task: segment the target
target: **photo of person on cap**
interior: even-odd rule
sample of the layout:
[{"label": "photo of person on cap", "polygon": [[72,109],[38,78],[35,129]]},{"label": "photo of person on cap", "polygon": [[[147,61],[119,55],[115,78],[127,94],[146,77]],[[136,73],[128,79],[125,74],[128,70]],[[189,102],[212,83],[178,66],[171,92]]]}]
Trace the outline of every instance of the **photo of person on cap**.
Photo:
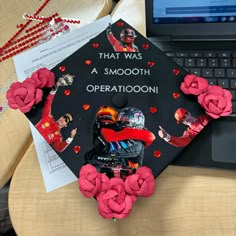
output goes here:
[{"label": "photo of person on cap", "polygon": [[[44,138],[57,152],[61,152],[65,150],[73,140],[77,132],[77,128],[72,129],[69,137],[65,140],[63,138],[61,133],[61,129],[66,127],[73,121],[73,117],[72,114],[68,113],[65,114],[60,116],[56,121],[54,117],[51,113],[51,108],[53,101],[54,98],[57,91],[60,86],[66,86],[70,85],[63,79],[63,83],[61,83],[60,79],[54,89],[52,89],[47,97],[43,107],[42,116],[40,120],[35,126]],[[71,80],[70,83],[72,83]]]},{"label": "photo of person on cap", "polygon": [[184,131],[182,136],[177,137],[170,134],[164,129],[160,125],[159,127],[158,136],[170,144],[177,147],[182,147],[188,145],[193,139],[208,123],[211,119],[210,117],[206,115],[202,115],[197,118],[192,115],[189,111],[183,108],[180,108],[175,111],[174,116],[177,121],[177,125],[181,123],[187,126],[187,129]]},{"label": "photo of person on cap", "polygon": [[134,44],[135,39],[137,36],[134,30],[129,28],[128,28],[121,30],[120,35],[120,40],[116,39],[116,38],[112,32],[111,25],[107,27],[106,32],[108,40],[113,47],[114,51],[119,52],[137,52],[139,51],[138,47]]}]

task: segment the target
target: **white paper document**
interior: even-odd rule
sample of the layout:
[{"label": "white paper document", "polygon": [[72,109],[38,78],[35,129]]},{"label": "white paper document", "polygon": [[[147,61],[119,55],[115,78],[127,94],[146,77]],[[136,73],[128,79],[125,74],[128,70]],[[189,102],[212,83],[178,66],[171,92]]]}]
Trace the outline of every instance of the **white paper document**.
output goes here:
[{"label": "white paper document", "polygon": [[62,160],[46,141],[32,124],[30,124],[31,129],[33,138],[34,140],[36,150],[41,170],[45,185],[46,192],[49,192],[66,185],[73,182],[77,180],[77,178],[73,173],[65,164]]},{"label": "white paper document", "polygon": [[[31,75],[35,71],[40,68],[44,67],[51,69],[85,44],[92,38],[107,28],[111,20],[110,16],[106,16],[94,22],[66,34],[23,53],[13,58],[14,63],[18,80],[22,81]],[[62,160],[46,141],[43,138],[33,125],[31,125],[31,129],[34,141],[39,162],[45,185],[46,191],[49,192],[66,185],[77,180],[77,178],[65,164]]]}]

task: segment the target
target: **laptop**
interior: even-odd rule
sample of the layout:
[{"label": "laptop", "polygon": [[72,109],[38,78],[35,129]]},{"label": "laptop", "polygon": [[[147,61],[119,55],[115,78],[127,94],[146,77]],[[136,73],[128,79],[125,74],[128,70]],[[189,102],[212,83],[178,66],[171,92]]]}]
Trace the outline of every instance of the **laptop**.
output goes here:
[{"label": "laptop", "polygon": [[236,169],[236,68],[236,4],[235,0],[224,0],[220,1],[206,0],[194,0],[190,1],[182,0],[145,0],[146,22],[146,35],[154,44],[162,50],[178,64],[185,68],[188,72],[207,78],[210,84],[215,85],[219,85],[230,90],[233,97],[233,113],[228,117],[215,120],[201,132],[189,146],[181,154],[173,163],[173,165],[206,167],[213,168]]}]

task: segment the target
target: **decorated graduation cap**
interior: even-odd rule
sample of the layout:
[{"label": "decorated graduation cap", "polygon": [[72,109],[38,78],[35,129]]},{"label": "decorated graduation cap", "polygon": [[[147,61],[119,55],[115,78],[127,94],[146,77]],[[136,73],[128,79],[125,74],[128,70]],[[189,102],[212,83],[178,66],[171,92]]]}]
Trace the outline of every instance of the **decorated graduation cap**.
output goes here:
[{"label": "decorated graduation cap", "polygon": [[[41,123],[39,131],[46,130],[42,132],[49,143],[58,153],[61,158],[79,179],[79,188],[85,197],[95,197],[98,202],[99,214],[105,218],[124,218],[129,215],[133,203],[138,196],[148,197],[153,194],[155,184],[154,180],[180,153],[209,122],[213,118],[218,118],[222,115],[226,116],[232,112],[231,95],[228,91],[218,86],[209,86],[206,79],[189,74],[137,31],[124,21],[120,19],[91,40],[86,44],[52,69],[50,79],[54,78],[56,86],[56,92],[51,93],[49,85],[39,89],[36,84],[28,81],[13,86],[7,95],[12,107],[21,109],[17,99],[13,98],[22,85],[24,92],[29,86],[31,92],[34,88],[36,96],[30,105],[26,104],[22,110],[37,129]],[[70,126],[58,129],[54,118],[66,113],[66,121],[72,122]],[[187,110],[197,118],[187,126],[183,124],[176,125],[183,117]],[[217,105],[219,99],[221,105],[214,110],[207,100],[211,94],[218,94],[213,99],[214,109]],[[112,198],[115,203],[119,198],[119,209],[109,205],[108,198]],[[36,73],[41,78],[46,76],[45,68]],[[125,31],[133,40],[122,40]],[[221,106],[223,99],[225,106]],[[48,125],[44,127],[46,121]],[[117,197],[121,193],[121,198]]]}]

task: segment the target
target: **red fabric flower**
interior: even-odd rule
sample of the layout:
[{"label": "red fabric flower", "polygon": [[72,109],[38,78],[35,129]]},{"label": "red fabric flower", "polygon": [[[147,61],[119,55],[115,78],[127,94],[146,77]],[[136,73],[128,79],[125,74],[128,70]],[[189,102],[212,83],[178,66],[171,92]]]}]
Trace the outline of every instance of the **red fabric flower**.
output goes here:
[{"label": "red fabric flower", "polygon": [[83,195],[88,198],[94,197],[98,192],[107,190],[109,187],[109,178],[104,174],[98,172],[95,167],[89,164],[85,164],[81,169],[79,175],[80,176],[78,180],[80,190]]},{"label": "red fabric flower", "polygon": [[6,99],[7,97],[9,107],[14,109],[18,109],[22,112],[25,113],[30,111],[33,106],[33,105],[38,103],[42,100],[42,96],[43,94],[42,90],[36,87],[36,85],[27,81],[22,81],[24,82],[16,82],[11,85],[6,94]]},{"label": "red fabric flower", "polygon": [[205,78],[199,77],[195,75],[191,74],[189,74],[185,76],[184,80],[181,84],[180,88],[183,93],[187,94],[198,95],[207,90],[208,86],[209,86],[208,82]]},{"label": "red fabric flower", "polygon": [[213,85],[214,86],[209,86],[207,91],[203,93],[198,96],[198,101],[205,110],[208,115],[216,119],[220,117],[221,116],[227,116],[232,113],[232,94],[227,90],[219,86]]},{"label": "red fabric flower", "polygon": [[124,184],[125,185],[125,189],[128,194],[133,195],[147,197],[151,196],[154,192],[155,188],[155,180],[151,169],[147,167],[144,166],[137,169],[136,173],[127,177]]},{"label": "red fabric flower", "polygon": [[97,197],[98,205],[98,210],[100,215],[105,218],[113,218],[122,219],[128,217],[131,211],[134,198],[126,193],[124,187],[124,183],[122,179],[117,177],[115,177],[110,179],[110,188],[106,191],[101,192]]},{"label": "red fabric flower", "polygon": [[49,70],[46,68],[40,68],[31,75],[31,80],[35,82],[37,87],[42,88],[47,87],[51,87],[55,85],[55,77],[54,73]]}]

